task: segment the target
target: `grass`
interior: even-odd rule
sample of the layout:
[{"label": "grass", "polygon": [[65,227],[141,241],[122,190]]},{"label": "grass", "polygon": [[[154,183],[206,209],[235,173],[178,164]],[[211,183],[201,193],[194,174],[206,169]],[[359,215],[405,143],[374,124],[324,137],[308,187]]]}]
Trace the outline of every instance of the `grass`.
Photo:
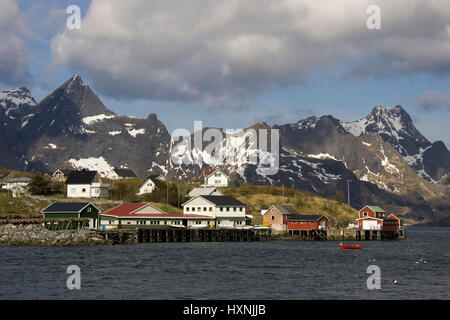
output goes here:
[{"label": "grass", "polygon": [[245,185],[237,188],[223,188],[220,190],[223,194],[232,196],[239,200],[247,205],[247,213],[254,216],[253,221],[254,224],[262,224],[261,209],[274,205],[288,204],[297,209],[299,213],[312,214],[321,214],[331,218],[330,224],[334,226],[337,222],[345,226],[354,221],[358,216],[358,212],[355,208],[350,208],[347,204],[334,200],[323,198],[310,193],[299,191],[292,189],[284,188],[284,197],[282,187]]}]

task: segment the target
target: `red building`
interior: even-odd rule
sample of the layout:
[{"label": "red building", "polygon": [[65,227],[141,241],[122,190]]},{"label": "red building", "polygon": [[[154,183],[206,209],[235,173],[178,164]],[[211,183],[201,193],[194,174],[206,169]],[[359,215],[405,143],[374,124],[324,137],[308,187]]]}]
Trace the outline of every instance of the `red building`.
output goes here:
[{"label": "red building", "polygon": [[362,230],[389,231],[395,232],[400,228],[401,222],[399,218],[393,214],[387,215],[383,209],[378,206],[374,206],[370,205],[362,208],[359,212],[359,218],[357,219],[358,225],[358,229]]},{"label": "red building", "polygon": [[264,214],[264,225],[267,225],[271,227],[273,233],[282,233],[287,232],[291,234],[305,234],[305,232],[316,230],[327,230],[328,226],[328,217],[321,215],[299,214],[292,206],[286,205],[272,205]]}]

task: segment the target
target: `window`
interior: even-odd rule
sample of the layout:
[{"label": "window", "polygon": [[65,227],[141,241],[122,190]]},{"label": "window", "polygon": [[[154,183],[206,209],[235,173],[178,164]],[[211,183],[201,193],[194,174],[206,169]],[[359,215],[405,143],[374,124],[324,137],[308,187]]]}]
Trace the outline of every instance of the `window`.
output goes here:
[{"label": "window", "polygon": [[212,207],[209,207],[209,211],[212,212]]},{"label": "window", "polygon": [[186,211],[188,212],[189,211],[189,207],[186,207]]},{"label": "window", "polygon": [[223,207],[220,207],[220,212],[223,212]]},{"label": "window", "polygon": [[226,211],[229,212],[230,208],[228,207],[227,206]]},{"label": "window", "polygon": [[235,208],[234,206],[233,211],[236,212],[237,210],[236,206]]},{"label": "window", "polygon": [[201,207],[198,207],[198,210],[196,211],[201,212]]},{"label": "window", "polygon": [[203,210],[205,213],[207,211],[207,207],[204,207]]},{"label": "window", "polygon": [[365,213],[364,211],[363,216],[367,216],[368,215],[366,211]]},{"label": "window", "polygon": [[306,222],[304,221],[302,221],[302,224],[306,224]]},{"label": "window", "polygon": [[241,208],[240,206],[239,211],[242,212],[243,210],[242,206]]},{"label": "window", "polygon": [[87,211],[87,212],[91,212],[92,211],[90,206],[89,208],[88,206]]},{"label": "window", "polygon": [[85,188],[82,188],[82,191],[83,193],[87,191],[86,190]]},{"label": "window", "polygon": [[275,216],[272,215],[271,219],[274,220],[275,220]]},{"label": "window", "polygon": [[[192,210],[192,212],[195,212],[195,207],[193,207]],[[188,206],[187,210],[187,212],[189,208]]]}]

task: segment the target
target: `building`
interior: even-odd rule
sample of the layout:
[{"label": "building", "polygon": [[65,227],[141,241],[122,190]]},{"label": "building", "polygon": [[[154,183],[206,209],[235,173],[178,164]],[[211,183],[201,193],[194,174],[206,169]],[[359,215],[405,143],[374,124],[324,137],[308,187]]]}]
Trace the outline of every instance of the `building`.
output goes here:
[{"label": "building", "polygon": [[139,177],[138,176],[134,170],[130,169],[113,168],[113,169],[110,170],[105,177],[105,178],[117,180],[126,179],[136,179]]},{"label": "building", "polygon": [[[55,202],[41,211],[44,219],[55,218],[89,218],[89,223],[85,226],[92,229],[98,229],[99,214],[102,211],[91,203],[87,202]],[[74,229],[84,227],[84,225],[77,222],[75,222],[70,225],[70,228]],[[47,228],[55,229],[55,227],[47,225]],[[56,221],[54,224],[58,224]]]},{"label": "building", "polygon": [[161,176],[155,175],[151,175],[146,178],[144,183],[139,189],[138,195],[142,195],[151,193],[156,189],[156,185],[157,181],[162,181],[165,179]]},{"label": "building", "polygon": [[61,170],[57,169],[52,175],[52,178],[55,180],[64,182],[68,177],[72,170]]},{"label": "building", "polygon": [[206,195],[204,196],[213,195],[223,195],[216,189],[218,188],[212,187],[203,187],[201,188],[193,188],[188,194],[188,198],[192,198],[201,195]]},{"label": "building", "polygon": [[172,214],[166,213],[153,205],[149,203],[124,203],[104,213],[100,214],[100,229],[126,229],[149,228],[156,229],[179,228],[209,228],[211,224],[211,217],[206,215],[178,214]]},{"label": "building", "polygon": [[107,197],[109,193],[109,189],[110,185],[103,183],[100,176],[97,171],[91,171],[84,170],[80,171],[72,171],[69,175],[65,183],[67,186],[67,198],[94,198]]},{"label": "building", "polygon": [[355,220],[357,220],[358,225],[358,229],[363,230],[382,230],[383,221],[386,217],[386,212],[378,206],[368,205],[364,207],[359,211],[359,218]]},{"label": "building", "polygon": [[203,186],[206,187],[227,187],[229,184],[229,177],[219,169],[214,169],[216,170],[205,170],[204,173],[204,182]]},{"label": "building", "polygon": [[297,212],[296,209],[289,205],[272,205],[267,209],[263,215],[263,225],[269,226],[274,234],[287,233],[299,235],[306,235],[307,232],[322,230],[324,231],[328,229],[328,219],[326,216],[322,215],[302,214]]},{"label": "building", "polygon": [[206,215],[215,221],[215,227],[219,228],[224,227],[236,227],[250,224],[251,216],[246,216],[246,206],[245,204],[230,196],[218,195],[200,195],[188,200],[182,204],[184,214],[201,215]]},{"label": "building", "polygon": [[13,197],[17,197],[27,192],[28,190],[28,186],[32,183],[32,179],[28,177],[13,177],[15,178],[10,178],[6,179],[2,186],[2,188],[11,192]]}]

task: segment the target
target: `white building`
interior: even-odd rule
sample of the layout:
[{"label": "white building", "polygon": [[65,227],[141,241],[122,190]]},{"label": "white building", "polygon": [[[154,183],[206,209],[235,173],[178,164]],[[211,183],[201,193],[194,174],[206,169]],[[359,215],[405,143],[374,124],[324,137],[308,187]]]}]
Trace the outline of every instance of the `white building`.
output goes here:
[{"label": "white building", "polygon": [[221,171],[218,169],[216,169],[212,171],[205,170],[204,173],[204,182],[203,186],[206,187],[228,187],[229,183],[229,177]]},{"label": "white building", "polygon": [[201,188],[194,188],[188,193],[188,197],[191,198],[195,197],[199,195],[222,195],[222,193],[215,188],[213,187],[203,187]]},{"label": "white building", "polygon": [[32,179],[28,177],[17,177],[15,178],[11,178],[7,179],[1,189],[5,189],[11,191],[13,197],[17,197],[26,192],[27,192],[28,186],[32,183]]},{"label": "white building", "polygon": [[107,197],[109,193],[109,189],[110,185],[103,183],[100,176],[97,171],[89,171],[84,170],[80,171],[74,171],[70,173],[66,181],[67,189],[67,198],[96,198]]},{"label": "white building", "polygon": [[233,227],[245,225],[249,217],[246,216],[246,205],[231,196],[217,195],[202,196],[200,195],[189,200],[182,204],[183,208],[183,213],[186,214],[208,216],[215,220],[215,227]]},{"label": "white building", "polygon": [[164,180],[164,177],[156,175],[151,175],[147,177],[144,183],[139,189],[138,195],[142,195],[152,193],[156,188],[156,181],[161,180],[161,181]]},{"label": "white building", "polygon": [[130,169],[113,168],[113,169],[110,170],[105,177],[105,178],[117,180],[122,179],[136,179],[139,177],[138,176],[134,170]]}]

